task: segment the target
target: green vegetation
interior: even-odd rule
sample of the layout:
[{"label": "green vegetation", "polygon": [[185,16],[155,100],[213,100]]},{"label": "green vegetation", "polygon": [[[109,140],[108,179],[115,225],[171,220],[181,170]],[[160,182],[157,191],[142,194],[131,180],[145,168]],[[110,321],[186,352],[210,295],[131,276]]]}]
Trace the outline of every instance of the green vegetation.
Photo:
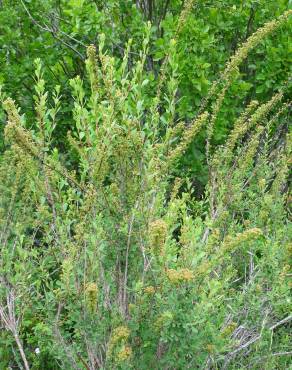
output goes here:
[{"label": "green vegetation", "polygon": [[1,111],[0,152],[0,369],[247,369],[287,369],[291,368],[291,246],[291,198],[289,183],[292,143],[288,125],[291,112],[291,39],[290,34],[292,12],[287,1],[185,1],[105,1],[4,1],[0,4]]}]

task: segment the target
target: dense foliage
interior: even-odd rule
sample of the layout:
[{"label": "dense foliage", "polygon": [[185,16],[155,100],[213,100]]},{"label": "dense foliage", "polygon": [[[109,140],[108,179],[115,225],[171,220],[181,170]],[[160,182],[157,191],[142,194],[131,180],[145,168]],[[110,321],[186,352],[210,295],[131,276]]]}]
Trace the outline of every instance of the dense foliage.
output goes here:
[{"label": "dense foliage", "polygon": [[291,224],[289,218],[289,162],[291,158],[291,135],[289,131],[291,51],[291,12],[287,1],[185,1],[115,1],[4,1],[0,7],[1,35],[1,88],[2,113],[0,175],[0,368],[56,369],[288,369],[292,364],[289,325],[291,321]]}]

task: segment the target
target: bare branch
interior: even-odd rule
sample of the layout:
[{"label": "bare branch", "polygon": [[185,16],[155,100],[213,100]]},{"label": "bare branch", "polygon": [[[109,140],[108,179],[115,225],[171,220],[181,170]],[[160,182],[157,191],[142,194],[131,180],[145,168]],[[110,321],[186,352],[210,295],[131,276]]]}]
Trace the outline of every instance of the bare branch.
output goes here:
[{"label": "bare branch", "polygon": [[15,300],[16,298],[14,293],[13,290],[7,287],[9,290],[6,296],[6,309],[1,303],[0,306],[0,318],[4,325],[6,330],[11,332],[14,337],[16,343],[24,365],[25,369],[28,370],[30,369],[21,341],[19,335],[18,327],[19,319],[16,318],[15,309]]},{"label": "bare branch", "polygon": [[[57,36],[56,32],[53,28],[49,28],[46,24],[43,25],[39,23],[39,22],[35,20],[23,1],[24,0],[20,0],[22,5],[24,8],[28,16],[31,20],[33,24],[40,28],[42,30],[46,32],[48,32],[57,40],[73,51],[74,53],[78,55],[81,60],[84,61],[85,57],[72,45],[62,39],[58,36]],[[84,46],[84,44],[66,33],[62,31],[59,32],[61,33],[70,39]]]},{"label": "bare branch", "polygon": [[273,325],[268,329],[273,330],[282,325],[292,320],[292,315],[289,315],[289,316],[278,322]]}]

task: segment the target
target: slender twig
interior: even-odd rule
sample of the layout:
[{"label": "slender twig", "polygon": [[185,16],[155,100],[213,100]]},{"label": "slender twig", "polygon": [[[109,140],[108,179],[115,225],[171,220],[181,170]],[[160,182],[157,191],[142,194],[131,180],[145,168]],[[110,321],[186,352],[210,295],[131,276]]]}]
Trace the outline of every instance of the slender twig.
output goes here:
[{"label": "slender twig", "polygon": [[126,256],[125,265],[124,278],[123,297],[124,312],[126,315],[127,311],[127,286],[128,272],[128,268],[129,252],[131,241],[133,226],[134,221],[135,217],[135,212],[138,206],[139,202],[137,201],[133,210],[132,213],[131,219],[130,219],[128,227],[128,236],[127,241]]},{"label": "slender twig", "polygon": [[[232,358],[236,356],[237,354],[243,350],[248,348],[251,345],[259,340],[262,336],[262,332],[264,328],[264,322],[260,333],[256,335],[246,342],[239,345],[236,349],[231,352],[229,352],[226,356],[225,365],[224,363],[225,368]],[[289,316],[272,325],[268,327],[268,330],[272,331],[274,330],[280,326],[287,323],[292,320],[292,315],[289,315]],[[287,351],[287,355],[289,354]],[[273,354],[276,355],[278,354]]]},{"label": "slender twig", "polygon": [[[58,36],[57,36],[56,32],[53,28],[49,28],[46,24],[43,25],[36,21],[23,1],[24,0],[20,0],[23,7],[28,16],[31,20],[33,24],[40,28],[42,30],[46,32],[48,32],[57,40],[66,46],[79,56],[80,59],[84,61],[85,57],[72,45],[62,39]],[[84,44],[62,31],[60,32],[62,34],[74,41],[77,42],[83,46]]]},{"label": "slender twig", "polygon": [[292,320],[292,315],[289,315],[289,316],[278,322],[273,325],[268,329],[273,330],[286,323]]},{"label": "slender twig", "polygon": [[66,355],[66,356],[72,367],[72,369],[77,370],[81,370],[76,361],[72,352],[70,348],[62,336],[58,327],[58,323],[55,323],[54,328],[54,332],[55,336],[58,341],[62,346]]},{"label": "slender twig", "polygon": [[272,353],[271,356],[279,356],[292,355],[292,351],[286,351],[288,352],[284,352]]},{"label": "slender twig", "polygon": [[21,340],[20,340],[18,327],[19,319],[16,319],[15,308],[15,297],[14,292],[10,289],[6,297],[6,310],[0,303],[0,318],[3,323],[4,323],[6,330],[10,331],[12,334],[14,338],[18,348],[21,357],[25,368],[26,370],[30,370],[30,368],[25,354]]}]

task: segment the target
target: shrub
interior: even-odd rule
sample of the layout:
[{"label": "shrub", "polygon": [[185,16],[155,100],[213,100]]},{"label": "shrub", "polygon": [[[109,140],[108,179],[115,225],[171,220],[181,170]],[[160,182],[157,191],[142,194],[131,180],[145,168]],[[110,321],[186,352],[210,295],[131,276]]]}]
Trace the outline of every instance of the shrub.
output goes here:
[{"label": "shrub", "polygon": [[[1,160],[1,219],[0,316],[4,330],[1,334],[1,367],[23,365],[27,368],[105,369],[266,368],[288,368],[290,306],[288,257],[291,251],[290,225],[287,219],[289,197],[287,191],[288,163],[291,153],[291,139],[286,131],[289,107],[284,88],[266,102],[251,101],[236,119],[225,143],[221,146],[213,146],[214,127],[225,97],[238,74],[238,67],[251,49],[286,22],[291,11],[257,31],[240,47],[212,88],[199,113],[188,126],[177,120],[178,88],[176,41],[171,40],[168,56],[161,69],[160,82],[155,90],[145,71],[151,27],[146,28],[141,53],[133,66],[128,64],[131,41],[122,60],[109,56],[104,50],[104,36],[100,38],[98,51],[90,45],[86,65],[89,79],[83,82],[79,76],[70,81],[74,103],[68,153],[60,153],[54,145],[58,127],[58,114],[62,101],[58,86],[51,95],[46,91],[40,59],[36,61],[35,122],[28,122],[10,98],[3,98],[7,117],[5,135],[8,146]],[[177,171],[181,158],[201,129],[207,132],[208,182],[204,199],[194,197],[194,188],[186,175]]]}]

